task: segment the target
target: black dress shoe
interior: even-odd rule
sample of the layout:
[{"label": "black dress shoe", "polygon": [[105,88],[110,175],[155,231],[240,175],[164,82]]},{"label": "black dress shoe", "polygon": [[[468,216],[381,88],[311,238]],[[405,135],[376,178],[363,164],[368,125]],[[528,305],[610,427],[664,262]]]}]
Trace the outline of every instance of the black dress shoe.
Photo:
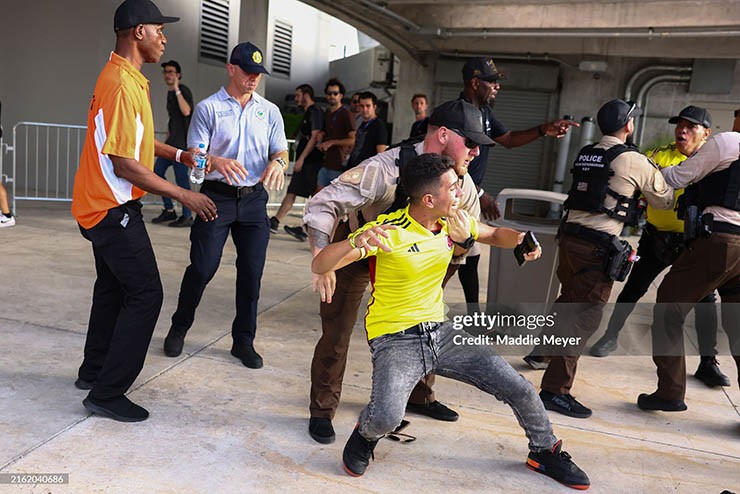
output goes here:
[{"label": "black dress shoe", "polygon": [[97,415],[122,422],[138,422],[146,420],[149,415],[148,411],[132,402],[124,396],[122,396],[108,400],[99,400],[92,398],[88,395],[83,401],[84,407],[89,411]]},{"label": "black dress shoe", "polygon": [[616,336],[612,336],[606,333],[602,338],[597,341],[590,349],[590,355],[597,357],[603,357],[607,356],[618,348],[618,340]]},{"label": "black dress shoe", "polygon": [[88,381],[81,378],[78,378],[75,382],[74,384],[77,389],[84,390],[90,390],[94,387],[95,381]]},{"label": "black dress shoe", "polygon": [[436,400],[428,404],[416,404],[408,403],[406,407],[406,411],[427,416],[437,420],[453,422],[458,420],[459,416],[458,413]]},{"label": "black dress shoe", "polygon": [[309,434],[314,440],[322,444],[329,444],[334,442],[336,437],[331,421],[331,419],[323,418],[311,417],[309,421]]},{"label": "black dress shoe", "polygon": [[239,347],[232,347],[231,354],[241,360],[244,366],[254,369],[258,369],[263,367],[263,359],[255,350],[252,346],[241,346]]},{"label": "black dress shoe", "polygon": [[638,407],[643,410],[664,411],[683,411],[687,410],[687,406],[684,401],[678,400],[667,400],[656,396],[656,394],[646,394],[644,393],[639,395],[637,402]]},{"label": "black dress shoe", "polygon": [[169,332],[164,341],[163,348],[165,355],[169,357],[177,357],[181,355],[183,349],[184,343],[185,335],[171,328]]},{"label": "black dress shoe", "polygon": [[727,387],[731,385],[728,377],[719,370],[719,364],[717,360],[714,356],[702,356],[699,366],[694,376],[709,387],[715,387],[720,386]]}]

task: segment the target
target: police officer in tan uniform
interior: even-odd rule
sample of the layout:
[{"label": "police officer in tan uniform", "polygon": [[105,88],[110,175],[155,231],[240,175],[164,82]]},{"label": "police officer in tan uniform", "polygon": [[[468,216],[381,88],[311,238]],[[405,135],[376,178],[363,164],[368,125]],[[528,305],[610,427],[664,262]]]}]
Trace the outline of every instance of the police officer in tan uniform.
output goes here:
[{"label": "police officer in tan uniform", "polygon": [[[320,291],[321,301],[322,336],[318,342],[312,359],[309,433],[317,442],[330,443],[334,441],[335,435],[331,422],[338,406],[350,337],[357,318],[360,303],[370,278],[367,262],[357,262],[323,276],[314,275],[314,288]],[[402,145],[376,155],[344,173],[310,200],[305,209],[304,218],[314,256],[329,243],[341,240],[362,223],[373,220],[391,207],[394,202],[399,174],[399,157],[409,146]],[[462,178],[463,195],[460,208],[477,218],[481,212],[474,183],[467,173],[467,166],[478,153],[478,145],[487,145],[493,142],[484,134],[481,113],[470,103],[459,101],[450,101],[439,106],[430,117],[429,128],[424,140],[413,146],[413,154],[438,153],[451,157],[456,163],[455,170]],[[458,414],[436,400],[431,389],[431,378],[416,387],[409,400],[409,410],[442,420],[453,421],[458,419]],[[350,221],[338,221],[347,215]]]},{"label": "police officer in tan uniform", "polygon": [[575,378],[578,359],[587,340],[598,328],[605,304],[608,300],[614,280],[623,280],[630,266],[632,250],[628,243],[617,238],[626,224],[636,224],[640,211],[638,201],[641,192],[650,205],[658,209],[669,209],[674,203],[673,189],[667,185],[658,168],[634,147],[625,145],[627,138],[634,132],[634,117],[642,112],[635,105],[616,98],[603,105],[596,116],[603,136],[597,144],[583,148],[579,153],[572,170],[573,183],[564,206],[568,210],[560,229],[558,278],[562,286],[560,295],[553,310],[557,314],[556,331],[559,336],[574,337],[573,344],[564,348],[550,347],[551,361],[542,379],[540,397],[548,410],[579,418],[588,418],[592,412],[569,394]]},{"label": "police officer in tan uniform", "polygon": [[721,297],[722,325],[728,336],[731,352],[740,370],[740,110],[736,110],[732,132],[721,133],[712,138],[696,153],[678,166],[665,168],[662,173],[667,183],[676,188],[687,187],[680,210],[684,210],[684,238],[692,239],[687,248],[675,262],[659,287],[652,328],[653,359],[657,367],[658,386],[654,394],[640,394],[637,403],[642,410],[682,411],[687,409],[685,402],[686,374],[684,350],[683,325],[686,316],[698,301],[716,289]]}]

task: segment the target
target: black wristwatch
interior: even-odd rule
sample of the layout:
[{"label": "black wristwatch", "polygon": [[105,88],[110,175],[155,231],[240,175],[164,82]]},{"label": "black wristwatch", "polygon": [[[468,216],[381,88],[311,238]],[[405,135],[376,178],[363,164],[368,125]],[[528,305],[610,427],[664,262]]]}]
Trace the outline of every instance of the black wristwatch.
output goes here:
[{"label": "black wristwatch", "polygon": [[475,242],[475,239],[471,234],[465,241],[461,242],[453,241],[454,244],[459,246],[462,248],[467,250],[471,248]]}]

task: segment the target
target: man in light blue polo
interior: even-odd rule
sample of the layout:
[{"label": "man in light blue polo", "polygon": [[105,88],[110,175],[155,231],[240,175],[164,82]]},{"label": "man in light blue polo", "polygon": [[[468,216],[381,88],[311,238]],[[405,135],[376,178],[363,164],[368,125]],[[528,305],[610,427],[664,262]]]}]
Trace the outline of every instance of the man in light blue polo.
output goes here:
[{"label": "man in light blue polo", "polygon": [[282,118],[277,106],[255,93],[263,73],[269,75],[263,64],[263,53],[253,44],[244,41],[235,47],[226,66],[229,77],[229,84],[196,105],[188,134],[188,145],[192,150],[204,143],[212,165],[224,160],[230,162],[227,175],[210,170],[200,190],[217,203],[218,215],[215,221],[205,222],[197,218],[191,230],[190,264],[186,269],[181,285],[177,308],[172,317],[172,324],[164,343],[164,351],[167,356],[174,357],[181,355],[186,333],[193,323],[196,309],[206,286],[218,269],[224,245],[230,232],[237,251],[236,316],[232,325],[233,344],[231,353],[249,368],[261,368],[264,362],[253,346],[256,330],[257,305],[270,232],[266,208],[269,190],[282,189],[288,158],[288,148]]}]

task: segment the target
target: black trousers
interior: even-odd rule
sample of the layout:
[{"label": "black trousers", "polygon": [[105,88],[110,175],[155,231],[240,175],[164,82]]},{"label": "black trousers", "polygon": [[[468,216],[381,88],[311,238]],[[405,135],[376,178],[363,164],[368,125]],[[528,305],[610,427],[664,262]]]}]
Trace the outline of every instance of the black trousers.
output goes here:
[{"label": "black trousers", "polygon": [[143,367],[148,347],[162,306],[163,292],[154,252],[141,215],[141,204],[137,201],[131,201],[119,207],[109,210],[105,218],[91,229],[80,228],[82,235],[92,243],[97,277],[94,286],[91,311],[84,353],[84,360],[78,371],[79,378],[96,382],[89,395],[93,398],[103,400],[122,396],[130,388]]},{"label": "black trousers", "polygon": [[[607,333],[613,336],[618,335],[639,300],[647,291],[650,285],[663,270],[670,266],[657,257],[652,246],[654,245],[644,233],[639,242],[637,253],[641,257],[634,265],[628,279],[618,297],[617,302],[608,324]],[[695,326],[699,348],[700,356],[716,356],[718,318],[717,314],[715,293],[711,292],[694,307],[695,319]]]},{"label": "black trousers", "polygon": [[196,310],[206,287],[218,269],[225,243],[230,233],[237,252],[236,267],[237,271],[236,288],[236,315],[232,325],[232,337],[236,346],[252,346],[256,334],[258,302],[270,231],[266,208],[268,193],[261,187],[241,198],[226,195],[204,187],[200,190],[211,198],[217,206],[218,216],[214,221],[205,222],[197,217],[190,232],[190,264],[186,269],[181,285],[177,308],[172,317],[172,329],[184,335],[193,324]]}]

